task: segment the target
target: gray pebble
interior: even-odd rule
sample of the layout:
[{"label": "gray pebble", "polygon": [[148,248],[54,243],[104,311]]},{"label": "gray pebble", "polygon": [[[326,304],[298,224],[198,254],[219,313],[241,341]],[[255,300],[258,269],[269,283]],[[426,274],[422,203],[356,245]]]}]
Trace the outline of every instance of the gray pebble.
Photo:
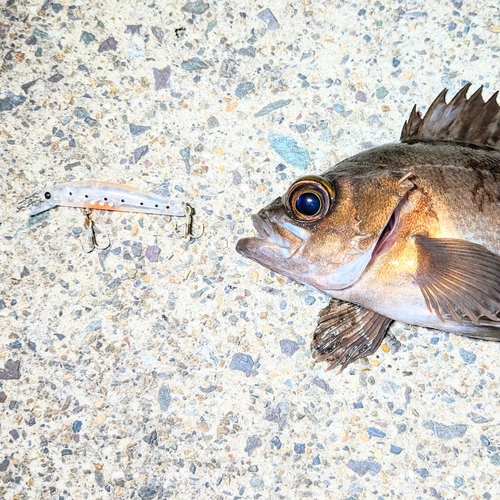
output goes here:
[{"label": "gray pebble", "polygon": [[423,426],[428,429],[433,431],[434,435],[439,438],[446,439],[446,440],[459,437],[463,437],[467,429],[467,424],[461,424],[447,425],[437,422],[431,420],[424,422]]},{"label": "gray pebble", "polygon": [[94,476],[96,483],[99,487],[104,488],[106,483],[105,484],[105,479],[103,474],[102,471],[96,470],[94,474]]},{"label": "gray pebble", "polygon": [[136,242],[131,245],[132,254],[137,258],[141,256],[142,252],[142,245],[140,242]]},{"label": "gray pebble", "polygon": [[247,439],[247,443],[245,449],[243,450],[249,454],[247,455],[251,455],[254,450],[258,447],[262,446],[262,442],[259,436],[252,436]]},{"label": "gray pebble", "polygon": [[25,84],[21,85],[22,90],[26,93],[27,93],[30,88],[39,80],[37,79],[34,80],[29,82]]},{"label": "gray pebble", "polygon": [[158,446],[158,435],[156,430],[153,430],[150,434],[146,435],[143,439],[144,442],[153,446]]},{"label": "gray pebble", "polygon": [[161,249],[158,246],[154,245],[150,246],[146,249],[145,256],[150,262],[158,262],[160,253],[161,253]]},{"label": "gray pebble", "polygon": [[255,47],[251,46],[247,47],[244,47],[242,48],[237,52],[241,55],[251,57],[251,58],[255,58],[256,54],[256,50]]},{"label": "gray pebble", "polygon": [[219,123],[216,117],[212,116],[210,116],[207,120],[208,127],[210,128],[214,128],[219,126]]},{"label": "gray pebble", "polygon": [[142,25],[127,25],[125,30],[125,34],[130,34],[134,35],[135,34],[139,34],[140,36],[140,30],[142,27]]},{"label": "gray pebble", "polygon": [[83,31],[80,37],[80,41],[84,43],[85,46],[89,46],[88,45],[95,40],[95,36],[91,33],[84,31]]},{"label": "gray pebble", "polygon": [[161,44],[164,36],[164,31],[159,27],[152,27],[151,30],[153,34],[160,44]]},{"label": "gray pebble", "polygon": [[355,95],[355,99],[360,102],[367,102],[366,94],[365,93],[361,91],[357,91]]},{"label": "gray pebble", "polygon": [[474,353],[466,350],[460,347],[459,352],[459,353],[461,357],[466,364],[471,364],[475,363],[477,355]]},{"label": "gray pebble", "polygon": [[74,115],[78,118],[80,119],[84,119],[88,117],[89,115],[89,113],[85,108],[81,107],[76,107],[74,111]]},{"label": "gray pebble", "polygon": [[134,163],[136,163],[148,153],[149,149],[148,145],[146,145],[135,149],[133,153]]},{"label": "gray pebble", "polygon": [[204,3],[203,0],[196,0],[193,2],[189,2],[183,6],[181,10],[188,13],[197,14],[199,15],[204,13],[209,8],[209,4],[208,3]]},{"label": "gray pebble", "polygon": [[102,326],[102,321],[100,320],[93,320],[95,321],[91,321],[87,326],[85,330],[86,332],[90,332],[100,330]]},{"label": "gray pebble", "polygon": [[5,93],[7,99],[11,106],[9,109],[12,109],[12,107],[16,107],[20,105],[26,101],[26,97],[22,95],[16,95],[10,91],[6,91]]},{"label": "gray pebble", "polygon": [[206,69],[209,67],[206,63],[199,58],[195,57],[181,62],[181,68],[188,71],[194,71]]},{"label": "gray pebble", "polygon": [[312,379],[312,383],[318,387],[322,389],[329,395],[335,394],[334,393],[334,391],[324,380],[317,376],[316,376]]},{"label": "gray pebble", "polygon": [[190,155],[191,149],[188,145],[188,147],[182,148],[179,152],[179,153],[185,164],[187,173],[188,173],[189,175],[191,166],[190,165]]},{"label": "gray pebble", "polygon": [[389,92],[385,87],[381,87],[377,89],[376,90],[376,96],[378,99],[382,99],[388,95],[389,93]]},{"label": "gray pebble", "polygon": [[479,424],[487,423],[489,421],[484,416],[476,414],[475,412],[471,412],[468,416],[470,416],[471,419],[474,423]]},{"label": "gray pebble", "polygon": [[264,420],[275,422],[278,424],[279,430],[283,430],[288,424],[288,417],[290,409],[290,406],[288,402],[284,400],[279,403],[274,407],[270,407],[266,409],[266,413],[264,417]]},{"label": "gray pebble", "polygon": [[116,51],[117,47],[117,41],[112,37],[110,37],[104,41],[99,45],[98,52],[100,53],[110,51]]},{"label": "gray pebble", "polygon": [[159,389],[158,396],[158,400],[161,412],[166,412],[171,404],[171,400],[170,391],[168,387],[164,385],[162,385]]},{"label": "gray pebble", "polygon": [[294,341],[287,339],[283,339],[281,340],[280,341],[280,346],[282,353],[290,357],[299,349],[298,344]]},{"label": "gray pebble", "polygon": [[97,120],[94,119],[89,116],[87,116],[84,120],[85,123],[90,126],[95,126],[97,124]]},{"label": "gray pebble", "polygon": [[304,443],[295,443],[294,446],[294,452],[297,454],[304,454],[306,449],[306,447]]},{"label": "gray pebble", "polygon": [[155,81],[155,90],[159,90],[167,88],[170,80],[171,74],[171,68],[168,66],[162,69],[153,68],[153,73]]},{"label": "gray pebble", "polygon": [[1,462],[0,463],[0,470],[1,472],[5,472],[7,469],[10,463],[10,460],[7,458],[6,458]]},{"label": "gray pebble", "polygon": [[278,22],[273,14],[270,9],[267,8],[259,13],[257,16],[258,18],[266,23],[269,30],[276,30],[280,27]]},{"label": "gray pebble", "polygon": [[232,181],[233,185],[238,185],[241,183],[242,177],[242,176],[239,171],[235,170],[233,170],[232,173],[233,178]]},{"label": "gray pebble", "polygon": [[11,380],[20,379],[20,361],[14,361],[10,359],[5,362],[4,369],[0,369],[0,380]]},{"label": "gray pebble", "polygon": [[254,89],[255,85],[251,82],[244,82],[239,84],[236,88],[235,93],[238,98],[242,98],[247,95],[250,91]]},{"label": "gray pebble", "polygon": [[373,477],[380,471],[381,467],[377,462],[373,461],[365,460],[367,461],[361,461],[349,460],[347,467],[352,470],[360,476],[364,476],[368,471]]},{"label": "gray pebble", "polygon": [[250,486],[256,489],[260,489],[264,488],[264,481],[261,475],[253,475],[250,480]]},{"label": "gray pebble", "polygon": [[254,367],[254,362],[251,356],[245,354],[239,353],[235,353],[230,364],[230,369],[235,370],[242,371],[248,377],[252,376],[253,365]]},{"label": "gray pebble", "polygon": [[265,106],[260,110],[256,113],[255,112],[254,117],[258,117],[266,115],[271,112],[275,110],[288,105],[291,101],[291,99],[286,99],[288,100],[279,100]]},{"label": "gray pebble", "polygon": [[137,136],[151,129],[151,127],[149,126],[141,125],[129,124],[129,128],[130,132],[133,136]]},{"label": "gray pebble", "polygon": [[160,498],[163,493],[163,489],[160,485],[156,486],[150,485],[145,485],[140,488],[139,489],[137,493],[139,497],[143,500],[153,500],[156,498]]}]

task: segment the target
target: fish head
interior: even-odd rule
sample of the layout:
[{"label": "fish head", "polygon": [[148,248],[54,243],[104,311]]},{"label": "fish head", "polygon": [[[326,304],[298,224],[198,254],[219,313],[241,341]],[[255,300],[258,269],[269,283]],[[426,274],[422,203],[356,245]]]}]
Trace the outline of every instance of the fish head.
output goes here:
[{"label": "fish head", "polygon": [[354,169],[327,172],[321,176],[306,176],[295,181],[284,195],[251,217],[258,236],[239,240],[236,248],[239,253],[278,273],[327,293],[349,287],[358,280],[376,254],[385,251],[392,245],[391,236],[405,193],[411,188],[411,182],[387,170],[365,168],[358,172]]}]

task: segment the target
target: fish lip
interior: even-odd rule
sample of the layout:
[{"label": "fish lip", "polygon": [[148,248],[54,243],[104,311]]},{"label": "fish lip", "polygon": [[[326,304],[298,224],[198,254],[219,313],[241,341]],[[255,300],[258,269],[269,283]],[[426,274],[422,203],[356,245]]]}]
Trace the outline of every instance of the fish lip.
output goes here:
[{"label": "fish lip", "polygon": [[254,214],[251,217],[255,229],[257,233],[257,239],[267,243],[270,246],[275,246],[289,254],[289,256],[293,255],[303,244],[304,240],[299,234],[288,228],[286,223],[279,224],[273,223],[266,215]]},{"label": "fish lip", "polygon": [[397,231],[399,227],[400,215],[406,204],[406,198],[402,198],[396,206],[383,229],[382,230],[373,248],[371,261],[390,250],[397,241]]},{"label": "fish lip", "polygon": [[271,223],[266,219],[256,214],[252,214],[251,219],[255,230],[257,234],[257,239],[266,239],[266,240],[271,238],[274,232],[272,229]]},{"label": "fish lip", "polygon": [[254,254],[256,250],[266,248],[269,250],[279,252],[284,258],[288,258],[294,255],[300,248],[304,244],[304,240],[281,224],[274,223],[264,214],[253,214],[251,217],[256,233],[256,237],[245,238],[238,241],[236,249],[239,253],[250,257]]}]

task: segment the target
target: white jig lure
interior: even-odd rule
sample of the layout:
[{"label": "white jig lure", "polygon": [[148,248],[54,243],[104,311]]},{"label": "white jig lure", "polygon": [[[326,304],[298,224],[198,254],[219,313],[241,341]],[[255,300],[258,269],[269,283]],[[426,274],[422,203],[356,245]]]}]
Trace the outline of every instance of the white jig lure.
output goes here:
[{"label": "white jig lure", "polygon": [[186,204],[152,193],[143,191],[130,187],[111,182],[83,181],[58,184],[41,191],[32,196],[29,204],[33,207],[29,215],[33,216],[57,206],[65,206],[90,209],[131,212],[165,215],[182,217],[187,215]]}]

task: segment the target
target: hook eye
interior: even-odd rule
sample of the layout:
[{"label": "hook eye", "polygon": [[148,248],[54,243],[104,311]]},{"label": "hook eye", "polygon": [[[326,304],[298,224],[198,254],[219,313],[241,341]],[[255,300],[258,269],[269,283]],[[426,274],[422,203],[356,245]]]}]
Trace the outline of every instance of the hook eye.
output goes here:
[{"label": "hook eye", "polygon": [[327,214],[335,197],[335,192],[333,187],[330,182],[323,178],[318,176],[306,176],[296,181],[289,189],[284,197],[284,204],[288,213],[293,219],[306,222],[318,220]]}]

